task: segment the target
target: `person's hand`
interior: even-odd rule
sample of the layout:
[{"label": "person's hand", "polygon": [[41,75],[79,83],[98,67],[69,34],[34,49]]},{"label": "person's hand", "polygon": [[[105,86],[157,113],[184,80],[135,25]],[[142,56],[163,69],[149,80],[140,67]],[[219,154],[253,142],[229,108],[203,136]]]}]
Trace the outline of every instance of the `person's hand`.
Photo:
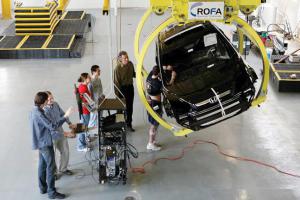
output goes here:
[{"label": "person's hand", "polygon": [[150,104],[151,106],[151,100],[150,95],[149,97],[147,94],[146,99],[149,105]]},{"label": "person's hand", "polygon": [[105,99],[105,95],[103,93],[100,98],[101,100],[104,99]]},{"label": "person's hand", "polygon": [[71,129],[76,129],[77,128],[77,124],[70,124],[69,127]]},{"label": "person's hand", "polygon": [[74,111],[74,108],[72,106],[68,108],[68,109],[65,113],[64,117],[66,118],[70,116]]},{"label": "person's hand", "polygon": [[68,138],[74,138],[77,136],[72,132],[64,132],[64,136]]}]

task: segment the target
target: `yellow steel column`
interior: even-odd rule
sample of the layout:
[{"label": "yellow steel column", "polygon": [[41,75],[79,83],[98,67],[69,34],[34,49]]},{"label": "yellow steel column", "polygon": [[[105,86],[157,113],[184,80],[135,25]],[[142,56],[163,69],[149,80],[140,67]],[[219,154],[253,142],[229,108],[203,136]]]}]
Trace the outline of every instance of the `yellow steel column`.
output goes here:
[{"label": "yellow steel column", "polygon": [[105,0],[103,1],[103,5],[102,9],[103,15],[108,15],[109,14],[110,6],[110,0]]},{"label": "yellow steel column", "polygon": [[2,4],[2,15],[3,19],[9,19],[13,18],[11,16],[11,0],[1,0]]}]

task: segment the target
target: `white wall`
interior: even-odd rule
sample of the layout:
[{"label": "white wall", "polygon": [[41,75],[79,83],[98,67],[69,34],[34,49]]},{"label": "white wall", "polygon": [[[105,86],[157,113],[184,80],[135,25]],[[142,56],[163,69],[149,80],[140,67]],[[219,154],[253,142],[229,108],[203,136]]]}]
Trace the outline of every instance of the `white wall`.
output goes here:
[{"label": "white wall", "polygon": [[[300,1],[298,0],[269,0],[267,6],[266,4],[267,9],[265,9],[262,15],[263,19],[267,22],[273,21],[273,23],[284,23],[284,19],[287,18],[291,26],[292,30],[292,31],[296,31],[297,28],[300,22]],[[273,17],[274,11],[276,14],[276,18],[274,15]]]},{"label": "white wall", "polygon": [[[71,9],[86,9],[97,8],[101,8],[103,3],[103,0],[70,0],[70,2],[68,8]],[[147,7],[149,4],[150,0],[117,0],[120,5],[121,2],[122,7]],[[22,4],[25,6],[43,6],[47,0],[16,0],[24,3]]]},{"label": "white wall", "polygon": [[[69,9],[86,9],[97,8],[101,8],[103,3],[103,0],[70,0],[70,2],[68,8]],[[150,1],[148,0],[117,0],[117,5],[123,7],[138,7],[143,8],[148,7]]]},{"label": "white wall", "polygon": [[[102,8],[103,0],[70,0],[70,2],[68,8],[68,9],[72,10],[85,9],[98,9]],[[150,4],[150,0],[117,0],[117,4],[119,8],[120,7],[127,8],[133,7],[134,8],[147,8]],[[44,6],[45,4],[48,0],[15,0],[23,3],[23,6]],[[0,17],[2,12],[1,0],[0,1]],[[12,7],[13,5],[14,0],[10,0],[12,1]]]}]

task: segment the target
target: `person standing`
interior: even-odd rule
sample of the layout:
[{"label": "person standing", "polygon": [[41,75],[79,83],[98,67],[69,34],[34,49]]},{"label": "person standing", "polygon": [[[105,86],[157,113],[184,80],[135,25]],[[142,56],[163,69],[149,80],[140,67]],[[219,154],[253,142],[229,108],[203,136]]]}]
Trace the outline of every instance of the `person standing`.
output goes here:
[{"label": "person standing", "polygon": [[134,68],[133,63],[129,60],[127,52],[123,51],[121,51],[118,56],[118,63],[114,71],[114,82],[116,89],[116,95],[120,98],[125,98],[126,104],[126,118],[127,128],[128,130],[133,132],[135,131],[132,126],[132,119],[133,109],[134,95],[133,78],[135,78],[135,72]]},{"label": "person standing", "polygon": [[[159,75],[159,68],[158,66],[154,66],[152,70],[149,74],[146,80],[146,90],[148,94],[147,98],[150,105],[155,112],[160,116],[162,116],[162,105],[161,101],[162,97],[161,98],[162,90],[162,83],[161,79]],[[159,123],[148,113],[148,120],[150,124],[149,134],[149,138],[147,146],[147,150],[157,151],[161,150],[161,148],[157,143],[156,139],[158,127],[159,127]]]},{"label": "person standing", "polygon": [[[92,73],[91,79],[91,83],[89,84],[90,88],[89,87],[91,94],[92,98],[95,102],[97,106],[98,105],[100,104],[98,103],[106,97],[103,95],[103,90],[102,83],[100,77],[101,71],[99,66],[97,65],[93,65],[91,68],[91,75]],[[89,127],[97,127],[98,125],[98,112],[96,111],[91,113],[90,118]]]},{"label": "person standing", "polygon": [[53,147],[53,141],[65,136],[67,137],[71,134],[65,131],[63,135],[56,129],[63,124],[70,115],[72,113],[72,109],[70,108],[66,111],[65,115],[58,119],[56,123],[52,123],[46,116],[44,112],[43,108],[47,105],[48,97],[47,93],[43,92],[39,92],[35,95],[34,102],[34,107],[30,114],[30,118],[29,118],[32,135],[32,141],[33,143],[32,148],[39,151],[39,155],[38,174],[40,193],[43,194],[48,193],[48,197],[51,199],[64,199],[66,196],[63,194],[57,192],[55,186],[55,176],[54,178],[55,170],[55,157]]},{"label": "person standing", "polygon": [[[91,94],[88,88],[89,83],[90,85],[91,79],[88,73],[82,73],[78,80],[79,83],[78,90],[82,103],[82,112],[81,119],[83,124],[87,127],[88,127],[90,119],[90,112],[88,109],[86,104],[88,103],[84,96],[84,94],[89,95],[87,96],[91,97]],[[78,145],[77,150],[80,151],[88,151],[86,140],[86,136],[85,133],[80,133],[82,134],[78,134]]]},{"label": "person standing", "polygon": [[[73,172],[67,168],[69,163],[69,146],[67,138],[63,137],[62,137],[58,140],[54,140],[53,142],[56,155],[55,157],[56,159],[56,177],[58,178],[62,175],[73,175]],[[48,101],[47,106],[44,107],[45,115],[50,119],[52,123],[58,123],[60,118],[64,116],[66,114],[65,113],[61,108],[58,103],[54,101],[54,97],[50,91],[45,91],[48,95]],[[58,127],[57,131],[63,134],[64,131],[62,125]],[[70,122],[69,118],[66,118],[66,121],[70,127],[71,128],[75,126]],[[73,134],[72,137],[75,137],[75,134]]]}]

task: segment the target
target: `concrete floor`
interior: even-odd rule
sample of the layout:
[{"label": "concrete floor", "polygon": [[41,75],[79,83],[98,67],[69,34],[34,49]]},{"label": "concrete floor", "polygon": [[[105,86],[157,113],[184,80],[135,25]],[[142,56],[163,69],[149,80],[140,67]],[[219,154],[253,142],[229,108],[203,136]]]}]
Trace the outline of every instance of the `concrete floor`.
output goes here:
[{"label": "concrete floor", "polygon": [[[181,160],[175,161],[160,161],[156,166],[147,166],[145,175],[129,173],[128,185],[98,185],[91,174],[91,169],[85,159],[85,155],[76,151],[76,140],[69,140],[71,154],[70,169],[77,172],[75,176],[69,177],[62,177],[56,184],[59,192],[68,194],[70,199],[102,199],[121,200],[127,197],[133,197],[138,200],[164,199],[217,200],[291,200],[300,199],[300,179],[281,174],[271,169],[254,164],[227,158],[217,153],[216,149],[212,146],[205,144],[197,146]],[[89,39],[84,57],[79,59],[27,60],[0,60],[0,125],[1,129],[0,154],[0,175],[1,179],[0,190],[1,199],[47,199],[47,196],[39,194],[37,178],[37,152],[31,150],[31,134],[29,130],[28,116],[33,104],[33,97],[37,91],[51,90],[62,107],[66,109],[70,105],[76,105],[73,90],[73,85],[81,72],[88,72],[91,64],[98,64],[102,66],[102,79],[108,93],[110,85],[109,45],[108,18],[100,15],[100,11],[91,11],[96,17],[96,26]],[[169,132],[161,128],[159,132],[159,140],[163,145],[163,151],[155,153],[146,153],[147,133],[148,125],[146,119],[146,113],[136,93],[134,115],[134,126],[137,132],[128,134],[128,141],[137,147],[140,154],[139,159],[131,161],[134,166],[138,166],[150,159],[166,156],[173,156],[179,154],[182,148],[192,141],[198,139],[212,140],[220,145],[226,152],[259,160],[274,165],[283,170],[300,174],[300,138],[299,134],[300,94],[291,94],[277,93],[271,85],[269,90],[268,99],[260,108],[252,108],[247,112],[232,119],[199,132],[190,134],[188,138],[175,137]],[[135,62],[133,55],[133,39],[138,20],[142,16],[143,10],[122,10],[122,38],[121,47],[129,52],[130,57]],[[146,28],[146,32],[150,30],[161,21],[163,17],[152,17]],[[153,64],[154,51],[151,51],[144,64],[150,68]],[[250,64],[259,65],[259,61],[252,55],[248,60]],[[116,54],[116,36],[113,36],[113,47],[111,51]],[[73,122],[78,121],[76,112],[72,117]]]}]

